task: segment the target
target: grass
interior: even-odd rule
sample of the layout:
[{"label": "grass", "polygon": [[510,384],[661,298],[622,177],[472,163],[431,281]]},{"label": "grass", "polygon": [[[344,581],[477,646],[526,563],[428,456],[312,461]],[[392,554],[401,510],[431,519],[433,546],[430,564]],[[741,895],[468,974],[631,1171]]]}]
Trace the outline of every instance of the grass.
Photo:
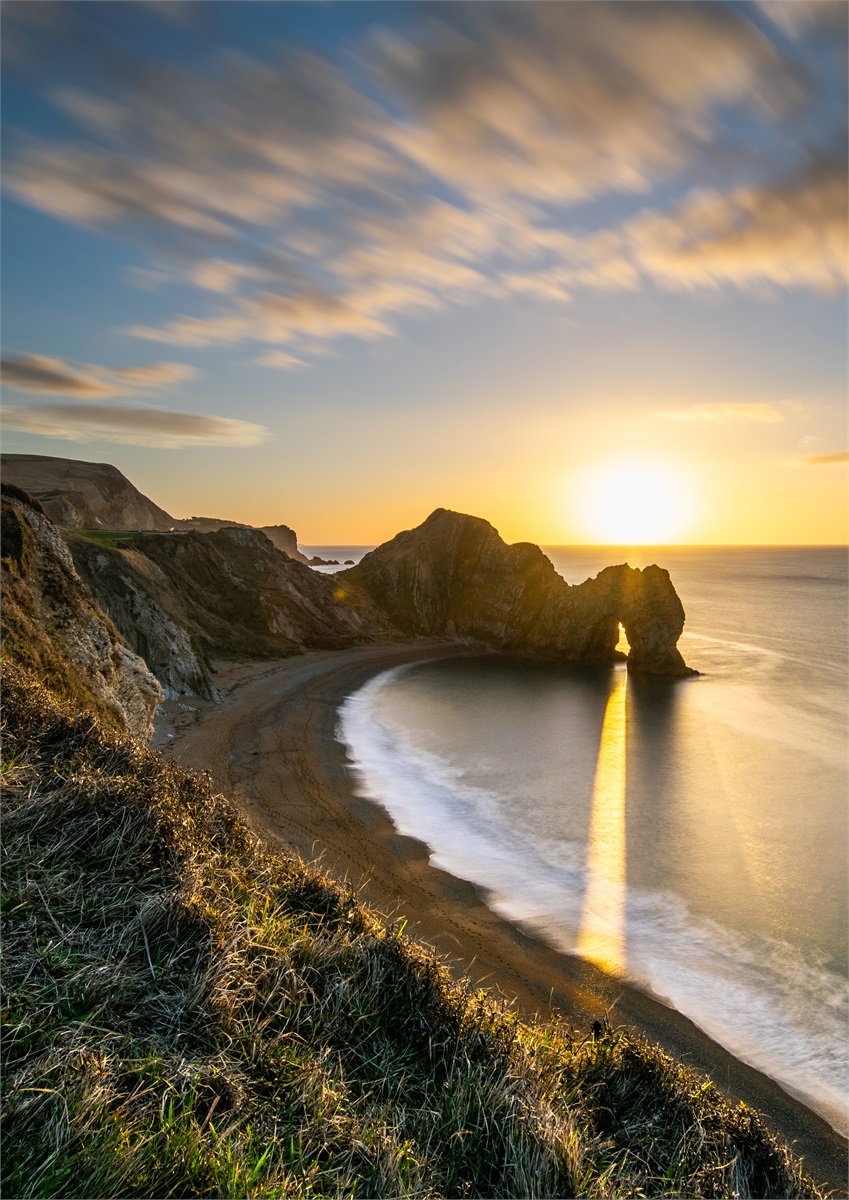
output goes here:
[{"label": "grass", "polygon": [[415,1197],[823,1196],[750,1108],[729,1106],[712,1085],[644,1041],[604,1027],[585,1037],[561,1024],[527,1026],[491,995],[454,982],[438,958],[295,856],[265,853],[204,775],[185,771],[51,694],[24,668],[5,664],[3,892],[4,957],[3,1194],[10,1197]]},{"label": "grass", "polygon": [[98,545],[114,549],[130,541],[141,532],[124,530],[86,529],[72,529],[72,534]]}]

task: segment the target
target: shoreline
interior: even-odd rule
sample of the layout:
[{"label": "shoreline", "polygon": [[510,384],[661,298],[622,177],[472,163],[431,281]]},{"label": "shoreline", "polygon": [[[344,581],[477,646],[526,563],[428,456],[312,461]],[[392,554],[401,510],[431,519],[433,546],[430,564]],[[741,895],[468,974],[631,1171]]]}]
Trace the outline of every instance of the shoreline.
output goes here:
[{"label": "shoreline", "polygon": [[485,891],[430,864],[428,845],[399,833],[380,804],[355,795],[344,748],[335,738],[337,711],[344,698],[387,667],[429,659],[481,654],[480,649],[426,640],[417,643],[313,652],[282,660],[216,664],[215,681],[225,699],[219,705],[193,698],[161,705],[152,744],[186,766],[209,771],[216,788],[231,797],[255,833],[270,843],[291,847],[339,879],[347,879],[380,913],[409,919],[408,931],[447,957],[453,970],[469,975],[476,984],[499,991],[525,1015],[546,1018],[554,1011],[579,1029],[605,1017],[643,1033],[677,1058],[708,1075],[731,1101],[742,1100],[761,1111],[771,1129],[803,1156],[810,1174],[847,1195],[847,1142],[827,1122],[773,1080],[735,1058],[695,1026],[687,1017],[634,986],[607,975],[586,961],[558,950],[487,908]]}]

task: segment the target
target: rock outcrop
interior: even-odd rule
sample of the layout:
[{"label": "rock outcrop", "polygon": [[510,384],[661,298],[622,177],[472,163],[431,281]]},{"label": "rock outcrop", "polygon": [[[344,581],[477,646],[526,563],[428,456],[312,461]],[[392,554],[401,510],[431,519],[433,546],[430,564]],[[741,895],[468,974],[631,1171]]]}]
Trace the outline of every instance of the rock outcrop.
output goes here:
[{"label": "rock outcrop", "polygon": [[365,594],[352,587],[341,589],[332,577],[322,576],[281,553],[262,532],[246,527],[226,527],[212,533],[142,534],[113,548],[90,541],[84,535],[67,535],[76,566],[98,601],[137,652],[143,656],[171,698],[186,692],[216,698],[208,667],[209,658],[270,657],[298,653],[303,649],[343,648],[358,643],[401,636]]},{"label": "rock outcrop", "polygon": [[621,621],[630,645],[629,668],[664,675],[691,674],[676,646],[686,616],[667,572],[655,565],[640,571],[625,565],[610,567],[582,585],[568,586],[539,547],[526,543],[507,545],[487,521],[438,508],[419,528],[404,532],[365,556],[358,565],[332,577],[339,586],[360,588],[384,611],[394,626],[410,635],[469,638],[509,654],[581,662],[611,662],[622,655],[616,649]]},{"label": "rock outcrop", "polygon": [[37,455],[2,454],[3,480],[20,488],[39,501],[47,515],[55,524],[67,528],[169,530],[174,524],[174,519],[135,488],[118,469],[111,465]]},{"label": "rock outcrop", "polygon": [[189,629],[190,623],[179,590],[172,586],[166,574],[152,561],[133,547],[119,550],[95,544],[80,535],[69,533],[66,537],[78,572],[93,594],[135,651],[143,658],[162,686],[167,699],[176,699],[181,695],[193,695],[215,700],[221,698],[211,678],[209,662]]},{"label": "rock outcrop", "polygon": [[153,713],[163,691],[141,657],[128,647],[109,618],[103,613],[78,575],[62,535],[40,506],[19,490],[4,484],[2,500],[2,560],[3,648],[25,667],[31,669],[59,694],[92,707],[135,736],[149,737]]},{"label": "rock outcrop", "polygon": [[309,564],[310,560],[298,549],[296,532],[284,524],[271,526],[259,527],[260,531],[266,535],[276,548],[291,558],[303,564]]}]

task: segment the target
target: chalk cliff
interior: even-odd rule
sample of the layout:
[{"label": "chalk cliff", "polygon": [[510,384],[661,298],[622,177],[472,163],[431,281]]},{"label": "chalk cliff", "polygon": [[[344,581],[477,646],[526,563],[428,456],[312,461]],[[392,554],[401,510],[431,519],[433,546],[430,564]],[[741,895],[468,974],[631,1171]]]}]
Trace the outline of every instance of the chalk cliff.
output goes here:
[{"label": "chalk cliff", "polygon": [[506,545],[488,521],[438,508],[420,527],[404,532],[365,556],[358,565],[333,577],[343,586],[360,588],[385,612],[393,625],[408,634],[472,638],[505,653],[569,661],[609,662],[620,656],[615,649],[621,621],[631,648],[628,661],[630,669],[666,675],[691,674],[676,646],[686,616],[667,572],[656,565],[640,571],[625,565],[610,567],[582,585],[568,586],[539,547],[528,543]]},{"label": "chalk cliff", "polygon": [[163,691],[143,660],[127,646],[110,619],[99,608],[76,571],[63,537],[38,504],[17,489],[4,484],[2,500],[2,635],[4,650],[63,696],[92,707],[133,734],[145,738],[149,735],[153,713]]}]

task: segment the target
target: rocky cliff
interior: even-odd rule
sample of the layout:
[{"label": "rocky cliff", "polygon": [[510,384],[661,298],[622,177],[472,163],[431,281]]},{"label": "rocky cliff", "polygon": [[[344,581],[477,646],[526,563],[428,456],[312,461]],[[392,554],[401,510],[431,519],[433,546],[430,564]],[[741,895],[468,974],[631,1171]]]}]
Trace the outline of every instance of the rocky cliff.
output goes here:
[{"label": "rocky cliff", "polygon": [[58,693],[78,704],[93,707],[103,716],[137,736],[148,737],[153,713],[163,691],[141,657],[130,650],[109,618],[99,608],[76,571],[65,541],[39,505],[17,489],[4,484],[2,499],[2,569],[0,573],[3,613],[2,641],[4,650]]},{"label": "rocky cliff", "polygon": [[275,546],[279,550],[302,564],[308,564],[310,560],[298,550],[296,533],[286,525],[260,526],[260,532],[264,533]]},{"label": "rocky cliff", "polygon": [[77,568],[98,601],[138,653],[143,656],[170,696],[189,692],[213,698],[216,694],[208,671],[208,658],[261,657],[297,653],[303,649],[340,648],[362,642],[401,636],[368,597],[353,587],[341,589],[331,577],[319,575],[277,550],[263,533],[246,527],[228,527],[212,533],[142,534],[108,548],[79,534],[67,537]]},{"label": "rocky cliff", "polygon": [[365,556],[357,566],[333,576],[342,586],[359,588],[386,612],[392,624],[407,634],[472,638],[504,653],[579,662],[610,662],[621,656],[616,649],[620,621],[631,647],[628,662],[630,669],[666,675],[691,674],[676,646],[684,625],[684,610],[666,571],[654,565],[641,571],[625,565],[610,567],[582,585],[568,586],[539,547],[526,543],[507,545],[487,521],[438,508],[420,527],[404,532]]},{"label": "rocky cliff", "polygon": [[[4,481],[21,489],[38,501],[48,517],[56,524],[65,529],[86,529],[195,532],[202,533],[217,532],[225,528],[254,528],[243,523],[227,519],[198,516],[179,519],[173,517],[143,494],[113,465],[38,455],[3,454],[0,458]],[[289,557],[306,564],[310,561],[298,550],[296,534],[288,525],[280,524],[261,528],[275,546]]]},{"label": "rocky cliff", "polygon": [[117,468],[112,465],[36,455],[2,454],[3,480],[20,488],[39,501],[47,515],[55,524],[66,528],[142,529],[167,530],[175,524],[173,518],[136,489]]}]

